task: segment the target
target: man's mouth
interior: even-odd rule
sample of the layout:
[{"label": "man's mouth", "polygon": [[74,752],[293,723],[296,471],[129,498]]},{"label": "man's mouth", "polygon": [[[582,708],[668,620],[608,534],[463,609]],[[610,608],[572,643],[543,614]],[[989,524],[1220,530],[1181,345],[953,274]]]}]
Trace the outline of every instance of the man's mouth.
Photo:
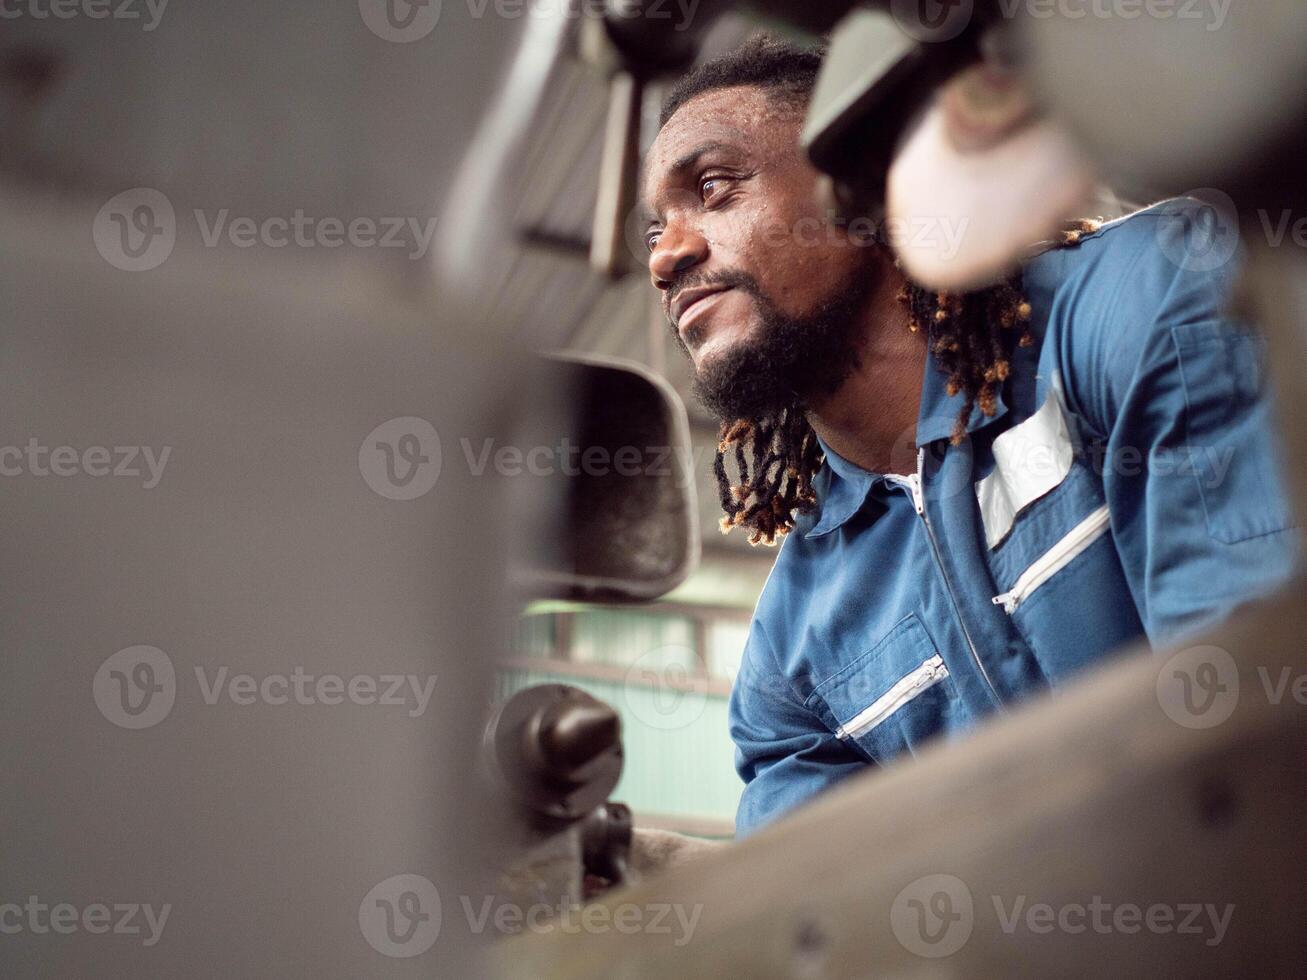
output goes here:
[{"label": "man's mouth", "polygon": [[717,285],[687,288],[681,291],[671,305],[670,313],[677,330],[684,342],[689,346],[695,324],[705,316],[720,302],[720,298],[733,287]]}]

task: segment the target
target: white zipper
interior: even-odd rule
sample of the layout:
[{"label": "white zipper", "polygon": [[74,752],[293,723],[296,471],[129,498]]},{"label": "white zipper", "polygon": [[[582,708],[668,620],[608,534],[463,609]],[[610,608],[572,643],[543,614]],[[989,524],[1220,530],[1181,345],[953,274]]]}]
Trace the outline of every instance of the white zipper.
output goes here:
[{"label": "white zipper", "polygon": [[915,473],[910,475],[887,474],[885,478],[892,483],[904,487],[909,490],[914,509],[919,516],[924,516],[924,506],[920,474]]},{"label": "white zipper", "polygon": [[1107,531],[1110,523],[1109,506],[1104,505],[1091,513],[1020,575],[1010,591],[993,597],[993,603],[1002,606],[1007,614],[1013,613],[1017,606],[1050,578],[1077,557]]},{"label": "white zipper", "polygon": [[910,489],[915,510],[919,516],[924,515],[924,504],[920,473],[909,475],[908,484]]},{"label": "white zipper", "polygon": [[995,704],[1002,710],[1002,702],[971,638],[942,560],[929,518],[925,511],[923,485],[925,446],[917,448],[916,473],[907,476],[889,475],[888,479],[897,484],[908,488],[916,512],[922,521],[935,563],[945,587],[973,661],[993,697]]},{"label": "white zipper", "polygon": [[933,686],[950,674],[941,656],[937,654],[925,661],[917,668],[894,684],[887,692],[845,724],[840,726],[836,734],[842,739],[856,737],[875,727],[919,694]]}]

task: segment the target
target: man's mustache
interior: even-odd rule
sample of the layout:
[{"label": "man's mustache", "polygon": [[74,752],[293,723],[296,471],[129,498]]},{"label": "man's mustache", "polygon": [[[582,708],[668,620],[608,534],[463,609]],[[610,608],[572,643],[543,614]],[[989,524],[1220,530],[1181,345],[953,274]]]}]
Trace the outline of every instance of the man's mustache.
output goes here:
[{"label": "man's mustache", "polygon": [[681,278],[674,280],[672,285],[663,295],[663,311],[679,344],[684,345],[671,314],[672,305],[680,293],[686,289],[698,287],[711,287],[734,288],[748,293],[760,300],[765,299],[755,278],[741,270],[724,270],[714,273],[686,273]]}]

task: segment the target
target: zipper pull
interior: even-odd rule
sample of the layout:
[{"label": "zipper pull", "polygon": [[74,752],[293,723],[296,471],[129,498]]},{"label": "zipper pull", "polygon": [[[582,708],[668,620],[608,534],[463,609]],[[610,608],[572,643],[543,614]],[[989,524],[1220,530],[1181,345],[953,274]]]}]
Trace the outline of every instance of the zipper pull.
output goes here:
[{"label": "zipper pull", "polygon": [[917,455],[917,471],[910,479],[910,485],[914,506],[919,516],[924,516],[924,495],[922,487],[924,463],[924,447],[919,447]]},{"label": "zipper pull", "polygon": [[1016,592],[1008,592],[993,597],[992,602],[996,605],[1001,605],[1006,613],[1010,615],[1013,613],[1018,603]]},{"label": "zipper pull", "polygon": [[915,475],[908,476],[908,484],[914,508],[919,517],[924,514],[924,506],[923,502],[919,476]]}]

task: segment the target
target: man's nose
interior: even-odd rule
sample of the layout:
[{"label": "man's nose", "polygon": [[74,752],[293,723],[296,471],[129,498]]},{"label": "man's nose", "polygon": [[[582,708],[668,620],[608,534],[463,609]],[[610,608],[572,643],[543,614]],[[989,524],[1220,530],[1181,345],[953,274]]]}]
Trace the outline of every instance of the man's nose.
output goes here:
[{"label": "man's nose", "polygon": [[652,282],[657,289],[667,290],[680,273],[704,261],[707,256],[707,243],[703,236],[690,230],[670,226],[659,236],[658,241],[650,255],[649,264]]}]

